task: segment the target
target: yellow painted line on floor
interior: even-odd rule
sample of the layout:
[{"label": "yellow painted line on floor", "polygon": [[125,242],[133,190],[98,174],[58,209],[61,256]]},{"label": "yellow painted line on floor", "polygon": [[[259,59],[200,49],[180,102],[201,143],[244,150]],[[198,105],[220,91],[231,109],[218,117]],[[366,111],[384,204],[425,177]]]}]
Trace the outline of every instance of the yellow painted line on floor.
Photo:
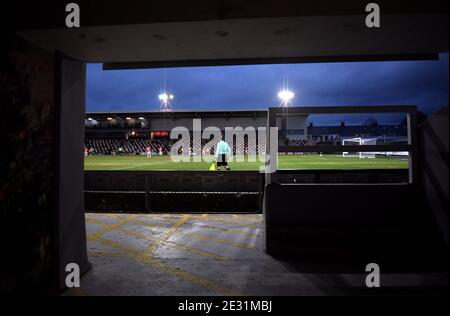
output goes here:
[{"label": "yellow painted line on floor", "polygon": [[108,223],[102,222],[96,219],[90,218],[86,218],[86,221],[92,223],[100,225],[107,226],[111,225],[111,223]]},{"label": "yellow painted line on floor", "polygon": [[152,258],[145,257],[143,260],[154,267],[160,268],[160,269],[180,277],[184,279],[204,286],[219,293],[229,296],[243,296],[243,294],[237,291],[228,288],[207,279],[190,273],[179,269],[175,267],[168,265],[158,260]]},{"label": "yellow painted line on floor", "polygon": [[224,244],[243,249],[250,250],[255,250],[255,247],[245,244],[231,241],[215,237],[209,236],[204,235],[196,233],[187,233],[187,235],[202,239],[209,240],[218,243]]},{"label": "yellow painted line on floor", "polygon": [[164,243],[186,251],[189,252],[207,257],[217,260],[227,260],[227,258],[213,253],[198,249],[194,247],[188,246],[178,243],[171,241],[165,241]]},{"label": "yellow painted line on floor", "polygon": [[121,219],[122,217],[128,215],[126,214],[120,214],[102,213],[85,213],[86,217],[90,218],[95,217],[104,217],[116,219]]},{"label": "yellow painted line on floor", "polygon": [[241,296],[242,294],[236,291],[229,289],[207,279],[190,273],[164,263],[159,260],[157,260],[153,257],[153,253],[156,248],[161,244],[166,242],[169,237],[173,234],[190,219],[190,215],[186,214],[182,214],[177,222],[166,232],[164,234],[156,243],[151,245],[145,250],[141,254],[139,258],[150,264],[154,266],[181,277],[185,279],[202,285],[208,288],[227,295],[232,295]]},{"label": "yellow painted line on floor", "polygon": [[130,254],[125,252],[109,252],[93,251],[89,251],[88,254],[88,256],[99,257],[130,257]]},{"label": "yellow painted line on floor", "polygon": [[89,296],[88,293],[83,290],[79,288],[71,288],[65,291],[67,292],[63,293],[68,296]]},{"label": "yellow painted line on floor", "polygon": [[152,223],[140,220],[136,218],[135,218],[130,221],[134,223],[135,223],[152,228],[159,228],[168,229],[168,227],[167,227]]},{"label": "yellow painted line on floor", "polygon": [[110,231],[111,231],[132,220],[136,215],[128,215],[128,216],[121,220],[117,222],[110,224],[103,229],[98,232],[94,234],[90,235],[90,237],[97,238]]},{"label": "yellow painted line on floor", "polygon": [[164,242],[174,233],[183,225],[189,220],[190,216],[188,215],[183,215],[174,225],[161,235],[155,243],[150,245],[145,251],[147,253],[151,253],[155,250],[156,250],[159,245]]},{"label": "yellow painted line on floor", "polygon": [[164,222],[165,221],[172,223],[176,223],[181,219],[177,218],[167,218],[167,216],[163,216],[158,214],[159,215],[154,215],[152,214],[151,216],[147,216],[148,218],[160,220]]},{"label": "yellow painted line on floor", "polygon": [[[188,246],[183,245],[178,243],[166,240],[161,242],[163,243],[163,244],[184,250],[185,251],[193,253],[217,260],[225,260],[226,258],[216,254],[208,252],[195,248]],[[119,228],[114,229],[124,233],[127,234],[140,238],[152,241],[153,242],[159,242],[159,238],[145,235],[128,229],[119,227]]]},{"label": "yellow painted line on floor", "polygon": [[100,237],[88,236],[87,239],[92,241],[96,241],[113,247],[117,249],[126,251],[131,254],[139,255],[141,252],[138,250],[119,243],[111,240]]},{"label": "yellow painted line on floor", "polygon": [[224,223],[224,224],[241,226],[245,227],[254,228],[259,228],[255,225],[258,223],[243,223],[235,221],[230,221],[219,219],[217,219],[209,217],[208,219],[205,219],[205,221],[214,222]]},{"label": "yellow painted line on floor", "polygon": [[[204,221],[219,222],[227,224],[242,226],[244,227],[257,228],[256,225],[262,222],[263,221],[259,218],[253,218],[250,220],[247,219],[243,220],[244,216],[245,215],[227,214],[198,214],[190,216],[193,219],[198,219]],[[235,219],[234,215],[235,216],[239,216],[239,218],[236,218],[237,220],[231,220],[231,219]],[[223,217],[230,218],[230,220],[223,219],[225,218]]]},{"label": "yellow painted line on floor", "polygon": [[212,226],[206,225],[197,225],[197,227],[202,228],[208,229],[217,230],[223,233],[228,234],[241,235],[253,237],[257,237],[258,235],[258,233],[253,233],[240,231],[238,230],[228,229],[221,227]]},{"label": "yellow painted line on floor", "polygon": [[[175,217],[178,216],[183,217],[188,215],[193,219],[199,219],[207,221],[219,222],[227,224],[253,228],[257,228],[257,224],[261,222],[261,220],[257,218],[253,219],[253,221],[247,221],[241,220],[243,221],[226,220],[214,217],[217,214],[198,214],[194,215],[184,214],[169,214],[171,215],[165,214],[150,214],[148,218],[156,218],[163,221],[169,221],[167,222],[177,223],[180,219],[168,218],[164,217],[171,216]],[[230,214],[229,216],[234,218],[241,219],[243,218],[243,216],[234,214]]]},{"label": "yellow painted line on floor", "polygon": [[[222,256],[209,252],[204,251],[199,249],[171,241],[165,240],[163,243],[173,247],[178,248],[185,251],[204,256],[210,258],[218,260],[226,260],[226,258]],[[154,237],[139,233],[125,228],[120,227],[116,227],[111,230],[116,230],[136,237],[145,239],[149,240],[153,242],[157,242],[159,237]],[[148,225],[146,222],[139,221],[139,220],[134,219],[130,221],[136,223],[146,226],[153,227],[161,227],[151,224]],[[106,226],[110,226],[110,224],[98,221],[97,220],[88,218],[87,221],[97,224]],[[163,228],[167,229],[167,227],[162,227]]]},{"label": "yellow painted line on floor", "polygon": [[243,294],[239,292],[220,285],[203,277],[195,275],[164,263],[152,257],[151,258],[151,254],[141,252],[135,249],[110,240],[105,239],[100,237],[90,237],[90,240],[94,240],[119,249],[127,251],[131,254],[133,258],[147,264],[152,267],[160,269],[180,277],[184,279],[204,286],[208,288],[224,295],[235,296],[242,296]]},{"label": "yellow painted line on floor", "polygon": [[[188,280],[201,285],[225,295],[243,295],[236,291],[229,289],[207,279],[190,273],[164,263],[152,257],[153,252],[161,243],[166,242],[168,238],[190,219],[190,215],[182,214],[180,219],[159,238],[142,252],[113,241],[102,238],[100,237],[105,233],[118,228],[122,225],[133,220],[135,216],[131,215],[120,221],[109,225],[104,229],[97,233],[87,237],[88,240],[94,240],[111,246],[120,249],[127,251],[135,256],[135,258],[140,260],[154,267],[159,268]],[[216,239],[215,241],[225,243],[232,244],[237,247],[241,247],[250,250],[253,249],[246,245],[235,243],[220,239]]]}]

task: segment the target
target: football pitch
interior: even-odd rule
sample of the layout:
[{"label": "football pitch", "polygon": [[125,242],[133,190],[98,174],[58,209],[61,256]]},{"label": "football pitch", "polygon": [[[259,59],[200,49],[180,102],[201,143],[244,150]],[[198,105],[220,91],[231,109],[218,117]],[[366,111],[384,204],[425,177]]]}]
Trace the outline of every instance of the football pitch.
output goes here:
[{"label": "football pitch", "polygon": [[[293,170],[309,170],[332,169],[341,170],[364,169],[404,169],[408,168],[408,159],[403,159],[386,157],[368,158],[344,157],[337,155],[302,154],[293,154],[291,155],[279,155],[278,164],[278,169]],[[145,156],[127,156],[100,155],[84,157],[84,162],[85,170],[135,170],[140,171],[144,170],[165,171],[208,171],[211,163],[205,161],[201,162],[173,162],[169,155],[159,156],[155,156],[148,158]],[[264,164],[259,161],[250,161],[246,155],[243,162],[230,161],[229,165],[232,170],[243,171],[256,171]]]}]

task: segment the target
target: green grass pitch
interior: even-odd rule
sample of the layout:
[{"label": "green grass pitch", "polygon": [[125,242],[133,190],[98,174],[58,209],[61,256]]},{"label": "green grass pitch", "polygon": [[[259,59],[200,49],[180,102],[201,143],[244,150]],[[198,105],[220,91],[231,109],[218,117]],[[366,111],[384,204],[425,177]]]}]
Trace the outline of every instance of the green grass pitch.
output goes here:
[{"label": "green grass pitch", "polygon": [[[357,158],[343,157],[340,155],[331,155],[306,154],[302,155],[298,154],[292,155],[279,155],[278,166],[279,169],[307,170],[330,169],[346,170],[357,169],[399,169],[408,168],[408,159],[403,159],[382,157],[372,158]],[[144,156],[100,156],[85,156],[84,165],[86,170],[146,170],[165,171],[169,170],[174,171],[180,170],[187,171],[208,171],[210,163],[206,162],[172,162],[169,156],[154,156],[149,159]],[[254,162],[249,161],[247,156],[244,162],[229,162],[229,166],[233,170],[251,171],[252,170],[257,171],[262,163],[258,161]]]}]

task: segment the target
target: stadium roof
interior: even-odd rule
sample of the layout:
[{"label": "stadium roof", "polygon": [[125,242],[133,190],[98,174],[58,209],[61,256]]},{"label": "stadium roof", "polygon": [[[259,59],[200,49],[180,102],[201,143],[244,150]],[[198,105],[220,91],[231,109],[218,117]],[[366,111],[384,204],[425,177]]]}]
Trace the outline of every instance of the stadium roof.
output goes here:
[{"label": "stadium roof", "polygon": [[123,117],[134,117],[138,116],[147,117],[175,117],[173,116],[182,117],[208,117],[215,116],[213,117],[234,116],[267,116],[267,110],[236,110],[226,111],[213,110],[209,111],[172,111],[164,112],[160,111],[136,112],[92,112],[86,113],[87,117],[103,119],[110,117],[122,118]]},{"label": "stadium roof", "polygon": [[251,109],[229,110],[207,109],[203,109],[200,111],[180,109],[173,109],[175,110],[167,111],[156,111],[158,110],[152,111],[98,111],[88,112],[86,113],[97,114],[105,114],[109,113],[122,114],[136,114],[140,113],[145,114],[170,113],[198,113],[203,112],[207,113],[214,112],[223,113],[236,112],[240,113],[245,112],[267,112],[267,109]]}]

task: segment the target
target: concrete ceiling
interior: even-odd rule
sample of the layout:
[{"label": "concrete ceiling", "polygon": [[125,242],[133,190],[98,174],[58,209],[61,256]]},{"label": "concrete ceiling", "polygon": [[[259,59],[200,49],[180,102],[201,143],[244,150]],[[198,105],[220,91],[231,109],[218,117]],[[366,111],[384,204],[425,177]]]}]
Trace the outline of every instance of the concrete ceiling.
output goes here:
[{"label": "concrete ceiling", "polygon": [[[381,18],[382,27],[378,29],[370,29],[365,26],[365,14],[362,8],[361,14],[332,14],[319,16],[315,15],[259,17],[253,18],[236,18],[236,14],[227,13],[234,18],[196,20],[179,17],[180,22],[170,22],[132,23],[117,25],[100,25],[84,26],[77,29],[60,28],[19,30],[17,34],[28,41],[50,51],[61,51],[77,59],[87,62],[104,62],[110,68],[156,67],[182,65],[203,65],[278,62],[333,61],[346,60],[411,59],[423,56],[428,57],[435,54],[448,51],[448,14],[428,13],[401,14],[397,13],[383,14]],[[143,21],[142,17],[128,22]],[[306,13],[318,13],[310,8]],[[204,13],[206,17],[214,17],[214,15]],[[259,16],[263,15],[261,11],[256,11]],[[126,22],[120,19],[114,20]]]}]

